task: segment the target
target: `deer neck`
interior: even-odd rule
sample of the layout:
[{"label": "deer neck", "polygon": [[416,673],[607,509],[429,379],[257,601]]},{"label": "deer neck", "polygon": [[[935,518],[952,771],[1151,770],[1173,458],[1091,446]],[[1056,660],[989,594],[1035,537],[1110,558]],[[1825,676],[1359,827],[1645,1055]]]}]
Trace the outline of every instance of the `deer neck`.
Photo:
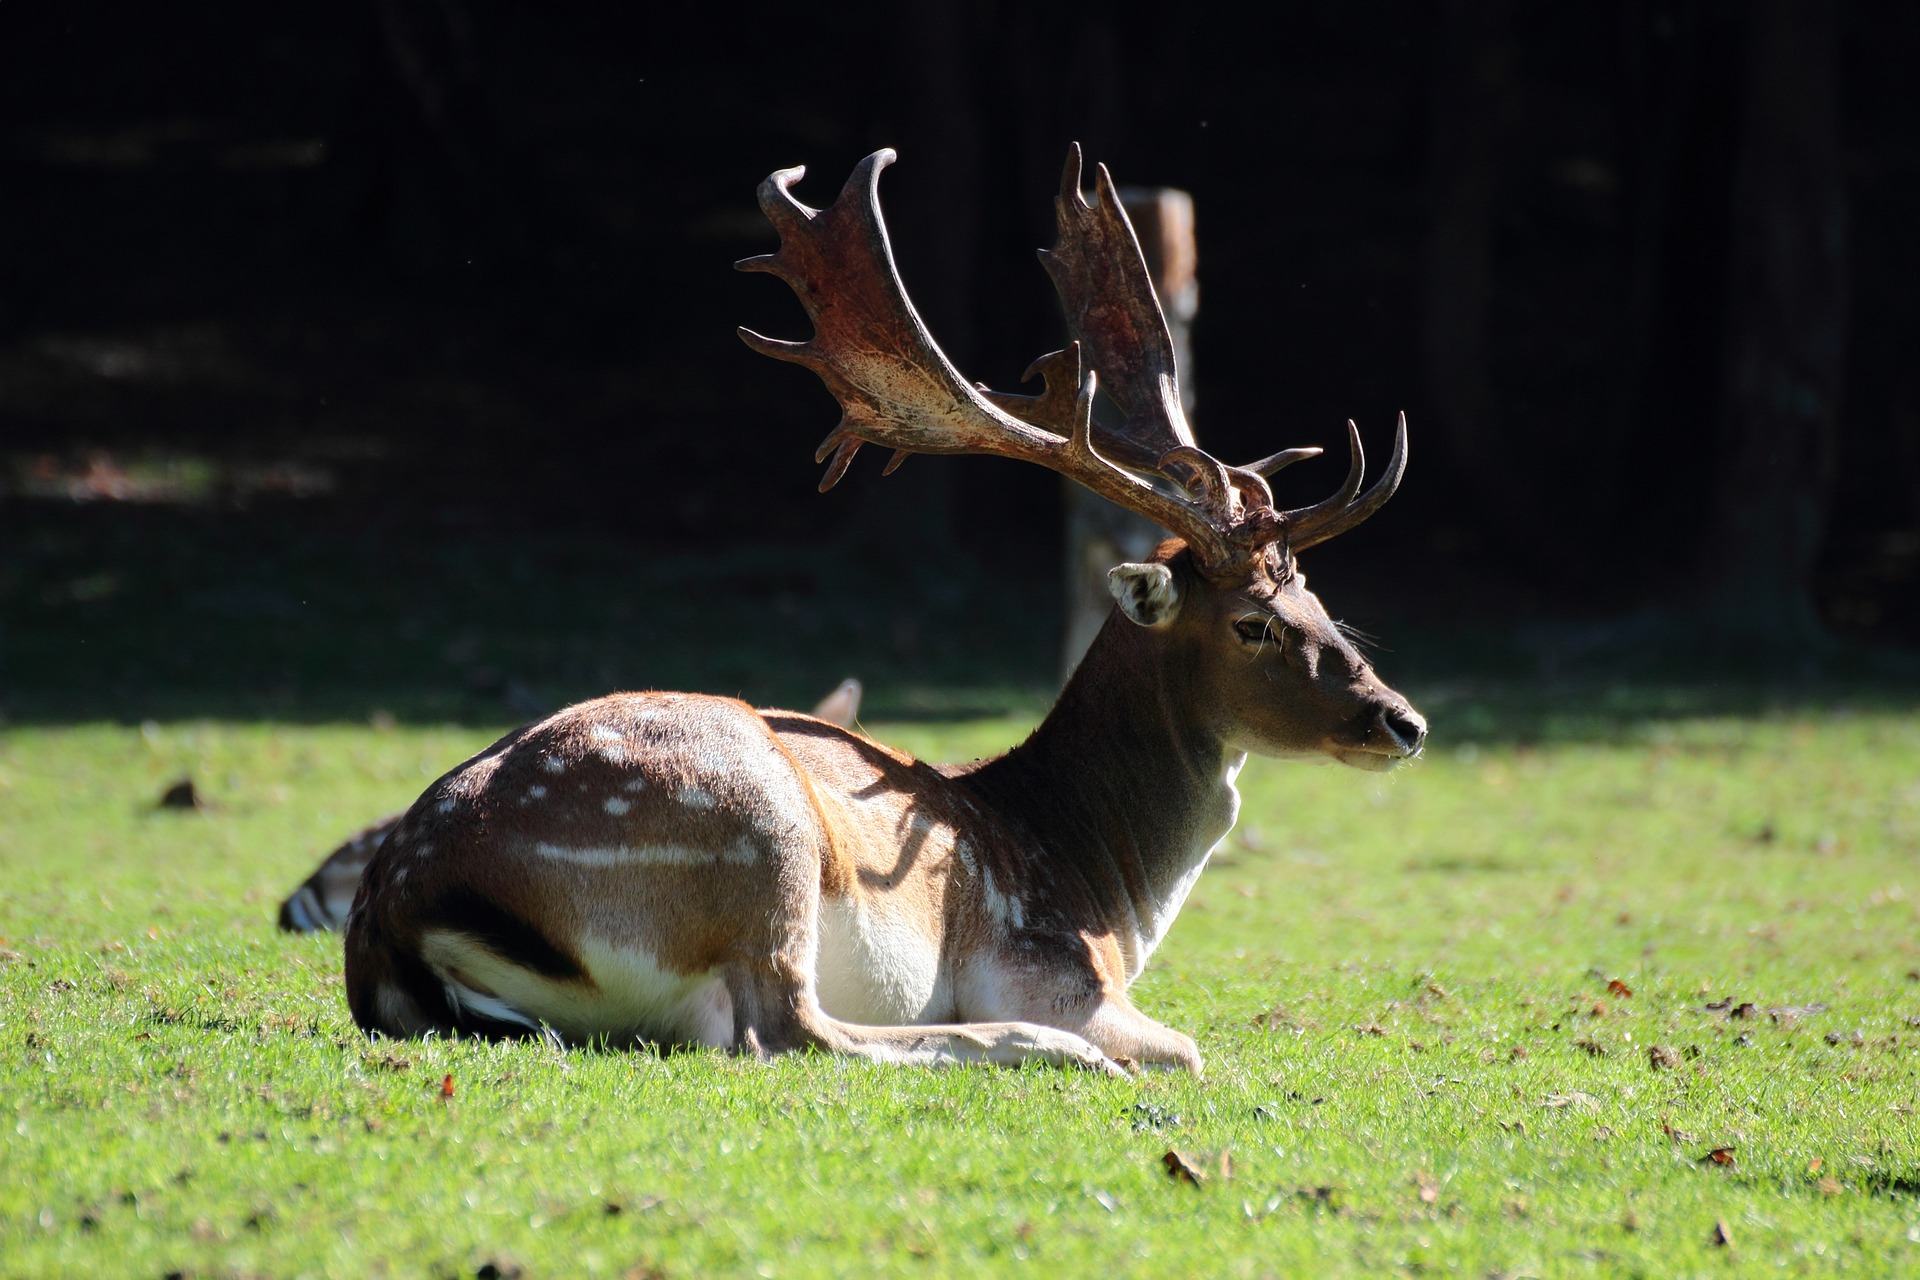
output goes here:
[{"label": "deer neck", "polygon": [[[1176,916],[1209,856],[1232,828],[1241,802],[1234,783],[1246,753],[1230,749],[1208,723],[1165,634],[1133,625],[1116,613],[1106,623],[1051,712],[1027,741],[964,779],[998,812],[1016,821],[1034,841],[1035,873],[1027,878],[1032,891],[1051,897],[1073,927],[1111,932],[1126,959],[1128,981],[1136,977]],[[1068,900],[1083,897],[1089,921]],[[1063,881],[1074,889],[1048,893]]]}]

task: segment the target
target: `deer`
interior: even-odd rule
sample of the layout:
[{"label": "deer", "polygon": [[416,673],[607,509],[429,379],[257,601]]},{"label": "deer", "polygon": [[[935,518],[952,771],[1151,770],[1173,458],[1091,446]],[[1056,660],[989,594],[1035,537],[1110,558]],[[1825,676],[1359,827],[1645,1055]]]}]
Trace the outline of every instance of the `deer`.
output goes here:
[{"label": "deer", "polygon": [[1426,721],[1377,675],[1307,587],[1297,556],[1368,519],[1396,490],[1407,464],[1404,414],[1385,474],[1362,494],[1365,461],[1357,426],[1348,422],[1349,473],[1332,497],[1297,510],[1276,508],[1267,477],[1322,450],[1291,447],[1247,466],[1227,466],[1197,447],[1184,416],[1168,329],[1110,175],[1100,165],[1089,201],[1077,144],[1070,149],[1056,203],[1057,243],[1041,255],[1067,315],[1069,345],[1035,362],[1039,394],[1000,393],[967,381],[939,348],[904,291],[879,203],[879,179],[895,152],[867,155],[827,209],[808,208],[791,193],[804,168],[776,170],[757,191],[780,245],[737,266],[785,281],[814,323],[811,339],[785,342],[740,329],[750,349],[812,370],[840,403],[842,417],[815,454],[829,489],[865,443],[893,449],[887,472],[913,454],[985,454],[1044,466],[1154,521],[1172,535],[1147,560],[1110,571],[1114,610],[1052,708],[1024,742],[990,760],[940,768],[816,717],[692,693],[620,693],[574,706],[499,740],[427,788],[368,862],[345,935],[345,980],[351,1016],[370,1034],[545,1038],[564,1045],[711,1047],[764,1059],[807,1049],[900,1065],[1045,1063],[1120,1075],[1148,1068],[1201,1072],[1197,1041],[1139,1011],[1127,997],[1240,810],[1236,779],[1250,753],[1387,771],[1421,753]]},{"label": "deer", "polygon": [[[278,929],[290,933],[338,932],[345,927],[366,865],[390,832],[405,818],[405,811],[388,815],[356,832],[324,858],[315,871],[281,902],[277,915]],[[857,723],[864,686],[858,679],[848,677],[815,706],[813,717],[852,730]]]}]

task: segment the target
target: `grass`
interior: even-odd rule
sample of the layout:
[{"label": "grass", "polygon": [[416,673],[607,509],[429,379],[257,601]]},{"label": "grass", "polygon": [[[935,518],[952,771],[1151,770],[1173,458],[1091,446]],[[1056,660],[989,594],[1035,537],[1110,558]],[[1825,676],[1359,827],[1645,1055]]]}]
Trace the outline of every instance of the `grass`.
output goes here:
[{"label": "grass", "polygon": [[[1920,1262],[1920,1029],[1920,722],[1870,705],[1734,717],[1578,719],[1579,732],[1446,746],[1392,778],[1255,763],[1241,826],[1134,993],[1144,1009],[1199,1038],[1207,1076],[1114,1081],[1042,1069],[897,1072],[813,1056],[763,1066],[705,1052],[659,1057],[461,1043],[367,1043],[346,1017],[336,939],[278,936],[272,907],[337,835],[400,804],[492,730],[230,723],[10,727],[0,737],[0,1274],[920,1274],[1457,1275],[1910,1273]],[[1004,746],[1024,726],[1007,720],[881,726],[880,735],[929,756],[965,757]],[[180,775],[195,777],[212,809],[157,811],[152,800]],[[1168,1176],[1169,1149],[1203,1173],[1198,1187]]]}]

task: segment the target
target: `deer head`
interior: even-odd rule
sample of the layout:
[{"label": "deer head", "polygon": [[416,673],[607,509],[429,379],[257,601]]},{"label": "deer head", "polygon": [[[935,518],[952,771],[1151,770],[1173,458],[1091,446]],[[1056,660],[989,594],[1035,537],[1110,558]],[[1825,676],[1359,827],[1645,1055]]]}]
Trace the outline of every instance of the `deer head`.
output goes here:
[{"label": "deer head", "polygon": [[[987,453],[1045,465],[1175,534],[1152,563],[1121,565],[1109,579],[1120,612],[1183,676],[1184,691],[1227,745],[1271,756],[1328,756],[1357,767],[1382,769],[1419,752],[1426,726],[1405,700],[1382,683],[1306,586],[1295,556],[1365,520],[1394,493],[1407,464],[1404,415],[1385,474],[1362,494],[1365,463],[1358,428],[1348,422],[1349,470],[1341,489],[1323,502],[1294,510],[1277,509],[1265,477],[1323,451],[1293,447],[1242,467],[1227,466],[1196,446],[1183,412],[1171,339],[1134,233],[1105,167],[1097,166],[1094,200],[1084,196],[1078,144],[1069,153],[1056,206],[1058,239],[1041,257],[1065,310],[1072,341],[1028,369],[1044,381],[1035,397],[994,392],[965,380],[942,353],[912,306],[898,275],[878,201],[878,175],[896,156],[887,149],[863,159],[832,206],[814,211],[789,191],[805,169],[778,170],[759,187],[760,206],[781,235],[779,252],[738,263],[742,270],[772,273],[792,286],[816,327],[811,340],[789,343],[740,330],[752,349],[814,370],[840,402],[843,417],[816,453],[829,464],[820,488],[836,484],[863,443],[893,448],[888,474],[911,453]],[[1101,388],[1122,412],[1118,426],[1095,425],[1092,403]]]}]

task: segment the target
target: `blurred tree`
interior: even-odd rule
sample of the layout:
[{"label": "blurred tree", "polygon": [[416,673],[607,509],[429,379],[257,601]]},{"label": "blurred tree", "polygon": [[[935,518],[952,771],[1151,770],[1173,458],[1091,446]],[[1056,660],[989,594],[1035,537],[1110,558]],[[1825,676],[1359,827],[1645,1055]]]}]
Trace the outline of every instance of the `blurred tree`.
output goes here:
[{"label": "blurred tree", "polygon": [[1812,570],[1825,533],[1835,472],[1848,317],[1847,204],[1839,130],[1835,5],[1828,0],[1758,0],[1750,9],[1743,114],[1732,197],[1723,409],[1711,483],[1708,531],[1702,557],[1707,618],[1721,632],[1774,648],[1804,645],[1823,634],[1811,591]]}]

